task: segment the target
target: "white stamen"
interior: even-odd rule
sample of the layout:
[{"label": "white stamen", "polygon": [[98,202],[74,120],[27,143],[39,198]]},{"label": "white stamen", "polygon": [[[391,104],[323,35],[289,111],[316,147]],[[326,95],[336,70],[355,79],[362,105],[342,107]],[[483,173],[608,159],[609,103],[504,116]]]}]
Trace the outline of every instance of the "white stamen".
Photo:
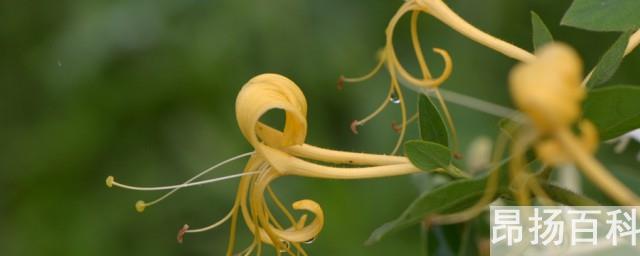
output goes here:
[{"label": "white stamen", "polygon": [[148,203],[144,203],[144,206],[150,206],[159,202],[163,200],[174,193],[181,188],[209,183],[233,178],[238,177],[245,175],[249,175],[251,173],[246,173],[233,175],[195,183],[190,183],[194,180],[216,169],[221,166],[231,162],[254,154],[254,151],[238,155],[223,161],[211,167],[204,170],[186,181],[182,185],[159,187],[154,188],[140,187],[130,186],[122,184],[115,182],[111,176],[107,180],[107,186],[115,185],[119,187],[130,189],[147,191],[173,189],[155,200]]},{"label": "white stamen", "polygon": [[[247,172],[220,177],[196,182],[186,183],[178,185],[163,186],[155,187],[146,187],[132,186],[121,184],[113,180],[113,185],[119,187],[133,190],[150,191],[167,190],[172,189],[176,190],[182,188],[196,186],[220,181],[239,177],[243,176],[257,174],[261,172],[256,171],[252,172]],[[146,203],[147,206],[153,203]]]},{"label": "white stamen", "polygon": [[[221,166],[236,160],[252,155],[254,152],[253,150],[252,152],[248,152],[243,154],[238,155],[223,161],[199,173],[185,182],[184,184],[187,184],[211,171],[216,169]],[[166,198],[181,188],[180,187],[176,188],[175,188],[164,195],[155,200],[154,200],[149,203],[147,203],[148,206],[159,202]]]}]

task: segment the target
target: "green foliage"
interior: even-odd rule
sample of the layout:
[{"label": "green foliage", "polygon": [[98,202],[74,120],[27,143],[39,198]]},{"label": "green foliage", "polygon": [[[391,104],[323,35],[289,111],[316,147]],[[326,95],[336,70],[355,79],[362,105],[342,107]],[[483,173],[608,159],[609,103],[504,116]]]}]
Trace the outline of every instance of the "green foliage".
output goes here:
[{"label": "green foliage", "polygon": [[477,246],[476,231],[472,221],[466,223],[462,223],[446,225],[423,225],[421,231],[423,235],[422,239],[424,244],[423,255],[438,255],[442,256],[449,255],[477,255]]},{"label": "green foliage", "polygon": [[562,19],[561,24],[589,30],[600,31],[625,31],[640,28],[640,1],[636,0],[574,0]]},{"label": "green foliage", "polygon": [[633,31],[629,31],[622,34],[603,55],[594,69],[588,82],[586,86],[590,88],[598,85],[603,83],[607,81],[614,75],[621,63],[624,56],[624,53],[630,37]]},{"label": "green foliage", "polygon": [[421,169],[427,171],[433,170],[439,168],[445,168],[451,164],[451,153],[448,148],[436,143],[416,140],[405,142],[405,150],[408,157],[412,163]]},{"label": "green foliage", "polygon": [[601,204],[589,198],[558,186],[551,184],[547,182],[541,182],[540,184],[552,201],[556,202],[561,203],[565,205],[572,206],[597,206]]},{"label": "green foliage", "polygon": [[535,50],[538,50],[542,46],[553,41],[553,38],[549,30],[540,17],[536,13],[532,11],[531,13],[532,31],[533,45]]},{"label": "green foliage", "polygon": [[412,164],[424,171],[431,171],[443,173],[454,178],[459,178],[468,177],[468,175],[452,165],[452,155],[449,149],[442,145],[436,143],[417,140],[413,140],[405,143],[405,151]]},{"label": "green foliage", "polygon": [[640,87],[628,85],[616,85],[590,91],[583,105],[585,118],[590,120],[595,124],[598,129],[601,140],[608,140],[640,127],[640,104],[638,103],[640,98]]},{"label": "green foliage", "polygon": [[[473,206],[483,196],[489,176],[478,179],[465,179],[451,182],[444,185],[431,191],[427,191],[420,195],[398,218],[379,227],[372,233],[367,242],[369,244],[374,243],[380,240],[386,235],[390,233],[413,225],[422,221],[427,217],[434,214],[447,214],[456,212]],[[507,190],[507,186],[499,186],[497,196]]]},{"label": "green foliage", "polygon": [[428,96],[420,95],[419,102],[419,113],[420,135],[423,140],[428,141],[434,142],[448,147],[448,134],[446,126],[441,113],[440,112]]},{"label": "green foliage", "polygon": [[[467,179],[451,182],[433,190],[425,192],[416,199],[398,218],[379,227],[372,233],[367,242],[369,244],[379,241],[388,234],[422,222],[430,216],[436,214],[448,214],[460,211],[468,208],[474,205],[485,193],[487,182],[490,176],[486,176],[478,179]],[[600,204],[593,200],[584,196],[541,180],[540,184],[551,200],[565,205],[584,206],[596,206]],[[497,169],[498,175],[502,176],[498,184],[497,193],[493,196],[496,198],[502,195],[506,195],[510,192],[504,169]]]}]

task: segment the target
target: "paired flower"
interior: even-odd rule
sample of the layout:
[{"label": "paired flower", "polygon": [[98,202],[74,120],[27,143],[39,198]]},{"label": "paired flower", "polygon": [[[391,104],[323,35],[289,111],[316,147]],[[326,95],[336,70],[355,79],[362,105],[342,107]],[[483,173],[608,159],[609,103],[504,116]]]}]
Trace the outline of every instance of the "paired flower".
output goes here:
[{"label": "paired flower", "polygon": [[[408,123],[416,119],[417,114],[408,119],[400,82],[421,93],[432,89],[438,98],[452,134],[453,146],[458,147],[453,122],[438,88],[452,73],[452,60],[445,50],[434,48],[435,52],[443,58],[444,68],[439,77],[433,77],[425,61],[417,32],[417,21],[420,13],[427,13],[469,38],[477,42],[522,62],[513,69],[510,78],[510,89],[515,104],[529,119],[512,144],[510,165],[515,182],[516,196],[520,203],[527,204],[530,193],[543,194],[538,185],[527,178],[522,181],[525,167],[524,151],[532,146],[544,164],[554,166],[568,163],[580,165],[586,176],[621,204],[639,204],[638,197],[610,174],[592,155],[598,144],[597,133],[593,125],[587,120],[580,120],[582,100],[585,96],[585,88],[581,86],[582,64],[576,53],[568,46],[561,44],[551,44],[543,48],[535,55],[485,33],[465,21],[440,0],[409,0],[404,3],[391,20],[386,30],[386,43],[377,66],[367,75],[357,78],[341,78],[338,82],[360,82],[376,74],[385,64],[391,78],[388,94],[382,104],[370,116],[352,123],[352,130],[357,134],[357,127],[363,125],[379,113],[392,101],[400,103],[402,115],[400,136],[393,152],[399,150]],[[234,253],[238,218],[242,218],[247,228],[254,236],[254,240],[241,254],[261,253],[264,243],[273,246],[278,254],[306,254],[301,244],[314,240],[323,228],[324,214],[319,204],[309,199],[298,200],[291,205],[294,210],[307,211],[313,215],[312,221],[306,213],[296,218],[269,188],[272,181],[285,176],[299,176],[332,179],[364,179],[408,174],[420,171],[405,157],[348,152],[327,149],[305,144],[307,133],[307,102],[302,92],[294,82],[278,74],[265,74],[254,77],[244,85],[236,99],[236,116],[240,131],[255,151],[234,157],[202,172],[180,185],[157,187],[135,187],[119,183],[109,175],[106,185],[138,190],[171,190],[152,202],[137,201],[136,209],[141,212],[146,208],[161,201],[182,188],[241,177],[232,209],[224,218],[206,227],[193,229],[186,225],[179,231],[178,241],[186,234],[209,230],[231,221],[231,229],[227,256]],[[393,32],[400,18],[411,11],[411,39],[422,75],[418,78],[409,73],[398,60],[393,44]],[[194,181],[222,165],[243,157],[250,157],[242,173],[201,181]],[[435,222],[461,221],[485,207],[484,201],[491,199],[497,185],[492,178],[484,196],[477,205],[465,211],[448,216],[436,216]],[[282,132],[259,121],[262,115],[273,110],[285,112],[285,123]],[[280,223],[274,216],[265,197],[265,193],[287,218],[288,224]],[[573,132],[572,126],[577,123],[580,133],[577,137]],[[499,140],[496,151],[504,150],[504,146]],[[635,40],[634,47],[640,40]],[[338,167],[346,165],[355,167]]]},{"label": "paired flower", "polygon": [[[509,184],[519,205],[531,205],[530,199],[533,194],[544,203],[549,203],[548,197],[538,182],[538,178],[542,178],[549,166],[557,167],[568,164],[576,164],[588,178],[608,195],[623,205],[639,205],[640,200],[632,191],[619,181],[600,163],[593,156],[598,144],[598,137],[596,128],[590,121],[581,119],[581,103],[587,93],[582,85],[582,63],[576,52],[567,45],[559,43],[551,43],[540,49],[533,60],[519,64],[512,69],[509,79],[511,96],[518,109],[524,113],[523,124],[507,127],[505,132],[498,138],[492,162],[496,164],[501,158],[511,137],[510,153],[507,159],[509,167]],[[487,182],[485,193],[475,205],[463,211],[447,215],[432,216],[429,221],[442,224],[465,221],[478,215],[495,198],[499,184],[499,172],[494,169]],[[537,155],[543,164],[541,172],[528,172],[529,165],[525,153],[530,147],[534,148]],[[576,124],[579,135],[574,134],[573,129]]]},{"label": "paired flower", "polygon": [[[453,152],[459,152],[456,130],[442,95],[438,89],[440,85],[446,81],[452,72],[452,61],[447,51],[435,47],[433,51],[441,56],[444,62],[444,68],[439,77],[433,77],[424,57],[419,39],[417,26],[419,14],[426,13],[434,17],[465,36],[477,42],[515,59],[525,62],[533,60],[535,57],[530,53],[504,41],[494,37],[478,29],[464,20],[452,10],[442,0],[410,0],[405,2],[391,19],[386,29],[386,44],[379,57],[379,62],[373,70],[364,76],[355,78],[339,77],[338,88],[342,88],[344,82],[360,82],[368,79],[377,73],[385,63],[391,79],[389,90],[384,100],[375,111],[363,119],[352,121],[351,130],[357,134],[357,127],[363,125],[377,115],[391,102],[398,102],[401,108],[402,122],[398,128],[394,123],[393,128],[401,134],[392,153],[396,153],[401,144],[405,134],[407,124],[417,119],[417,113],[408,119],[403,95],[400,85],[400,81],[412,89],[422,93],[433,91],[438,100],[452,135]],[[421,72],[422,78],[416,77],[406,70],[397,57],[393,42],[394,31],[400,19],[409,12],[411,13],[411,38],[413,47]]]},{"label": "paired flower", "polygon": [[[530,120],[532,128],[526,129],[514,143],[512,151],[514,158],[512,168],[514,173],[523,168],[522,160],[524,151],[530,143],[534,144],[536,152],[544,164],[551,166],[559,166],[563,164],[577,164],[586,176],[612,198],[624,205],[637,205],[640,201],[634,193],[618,180],[600,163],[593,156],[598,144],[598,136],[595,126],[588,120],[580,120],[581,114],[581,103],[587,93],[582,85],[582,63],[576,52],[568,46],[560,43],[553,43],[545,46],[537,52],[535,60],[528,63],[521,63],[512,70],[510,77],[510,84],[511,94],[515,104]],[[522,201],[527,202],[528,194],[522,185],[518,198]],[[580,133],[577,137],[572,130],[572,125],[576,124]]]},{"label": "paired flower", "polygon": [[[307,211],[316,217],[309,223],[306,213],[296,220],[269,187],[270,183],[283,176],[299,176],[332,179],[358,179],[384,177],[414,173],[420,171],[405,157],[336,151],[304,144],[307,133],[307,104],[304,95],[295,83],[281,75],[273,74],[264,74],[255,77],[245,84],[239,93],[236,103],[236,116],[241,132],[254,149],[253,153],[242,155],[251,156],[243,172],[232,177],[241,177],[233,207],[226,217],[210,226],[199,229],[190,229],[187,225],[180,230],[178,239],[181,240],[184,234],[209,230],[231,219],[231,235],[227,254],[231,255],[235,247],[236,222],[240,214],[247,227],[254,235],[255,239],[243,253],[249,254],[255,250],[260,254],[263,244],[273,245],[279,254],[283,252],[293,255],[297,252],[307,255],[300,244],[313,240],[320,232],[324,223],[323,211],[317,202],[307,199],[297,201],[292,204],[293,209]],[[283,110],[286,116],[284,129],[280,131],[260,122],[260,118],[270,110]],[[265,194],[269,194],[272,200],[288,219],[290,223],[287,228],[276,220],[265,199]],[[167,194],[175,192],[178,188],[206,183],[210,181],[193,182],[194,178],[199,178],[200,174],[179,186],[159,187],[165,189],[174,189]],[[118,183],[110,176],[107,180],[107,185],[135,189],[157,190],[159,188],[142,188],[129,186]],[[135,207],[140,211],[158,200],[148,203],[138,202]],[[335,165],[351,165],[356,167],[346,168]],[[230,176],[211,180],[217,181]]]}]

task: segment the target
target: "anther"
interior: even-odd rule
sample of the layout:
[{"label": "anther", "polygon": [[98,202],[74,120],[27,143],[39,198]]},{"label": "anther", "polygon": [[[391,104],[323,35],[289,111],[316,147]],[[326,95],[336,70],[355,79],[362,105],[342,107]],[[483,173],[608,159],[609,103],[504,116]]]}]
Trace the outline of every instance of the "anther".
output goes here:
[{"label": "anther", "polygon": [[291,246],[289,241],[283,240],[281,240],[281,245],[279,246],[281,246],[279,250],[279,252],[282,252],[280,253],[286,252],[290,250],[290,246]]},{"label": "anther", "polygon": [[340,75],[337,81],[337,90],[343,90],[344,88],[344,76]]},{"label": "anther", "polygon": [[400,133],[402,128],[402,125],[397,124],[394,120],[391,125],[391,127],[396,133]]},{"label": "anther", "polygon": [[355,134],[358,134],[358,132],[357,128],[360,124],[358,120],[353,120],[350,126],[351,131]]},{"label": "anther", "polygon": [[108,176],[106,179],[106,186],[110,188],[113,186],[114,178],[113,176]]},{"label": "anther", "polygon": [[422,224],[422,227],[426,229],[430,229],[433,223],[433,221],[432,217],[425,217],[422,221],[421,226]]},{"label": "anther", "polygon": [[182,242],[183,244],[183,239],[185,234],[186,234],[189,229],[189,225],[185,224],[178,232],[177,237],[177,242],[181,244]]},{"label": "anther", "polygon": [[144,211],[146,206],[147,206],[145,202],[141,200],[140,200],[136,202],[135,207],[136,211],[140,212],[141,214]]}]

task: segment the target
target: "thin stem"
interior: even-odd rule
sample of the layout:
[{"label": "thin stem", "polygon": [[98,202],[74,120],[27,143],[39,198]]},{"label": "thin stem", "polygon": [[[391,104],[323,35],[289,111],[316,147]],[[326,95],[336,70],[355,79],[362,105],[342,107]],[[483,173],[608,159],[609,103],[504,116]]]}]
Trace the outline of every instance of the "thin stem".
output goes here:
[{"label": "thin stem", "polygon": [[395,155],[400,148],[402,144],[406,132],[407,114],[406,103],[399,84],[398,83],[394,73],[392,73],[392,83],[396,91],[397,96],[400,101],[401,115],[402,121],[402,125],[398,139],[394,148],[394,149],[391,154]]},{"label": "thin stem", "polygon": [[494,153],[492,159],[492,161],[494,168],[492,168],[487,179],[486,187],[481,198],[472,206],[462,211],[446,215],[437,215],[432,217],[431,220],[433,223],[444,224],[448,224],[462,222],[470,219],[478,215],[485,210],[487,204],[492,202],[498,192],[498,188],[500,185],[500,168],[502,168],[502,164],[510,159],[499,161],[504,153],[506,149],[508,141],[508,137],[505,133],[501,133],[498,137]]},{"label": "thin stem", "polygon": [[224,217],[218,221],[208,226],[202,228],[194,229],[188,229],[183,232],[185,233],[195,233],[207,231],[215,228],[221,225],[230,219],[235,211],[237,210],[237,205],[234,205],[234,206],[225,217]]},{"label": "thin stem", "polygon": [[550,197],[547,193],[543,188],[538,179],[539,176],[535,174],[531,174],[527,173],[527,178],[525,179],[525,183],[529,188],[532,194],[545,206],[550,206],[554,205],[554,204]]},{"label": "thin stem", "polygon": [[444,98],[440,92],[439,88],[437,88],[434,90],[438,100],[442,109],[450,131],[451,131],[452,140],[453,144],[453,150],[455,153],[459,153],[460,151],[459,147],[459,143],[456,129],[451,115],[444,101]]},{"label": "thin stem", "polygon": [[[356,120],[355,122],[357,126],[361,126],[365,124],[376,116],[384,110],[388,105],[390,101],[391,96],[394,90],[393,86],[391,85],[390,84],[389,90],[385,98],[381,104],[380,104],[376,110],[364,118],[360,120]],[[357,133],[357,129],[353,132]],[[353,126],[352,129],[353,131]]]},{"label": "thin stem", "polygon": [[586,152],[581,144],[573,135],[568,128],[564,128],[556,133],[555,136],[563,146],[566,152],[572,156],[577,164],[580,166],[586,176],[609,196],[622,205],[640,205],[640,201],[637,195],[627,187],[614,176],[599,162],[593,158],[590,154]]},{"label": "thin stem", "polygon": [[252,253],[256,246],[256,243],[254,242],[252,242],[250,246],[245,249],[237,254],[236,255],[248,256],[249,255]]},{"label": "thin stem", "polygon": [[283,213],[290,222],[292,226],[296,224],[296,221],[294,217],[293,216],[284,205],[273,191],[271,188],[271,186],[267,186],[267,189],[268,193],[274,202],[277,206]]},{"label": "thin stem", "polygon": [[530,192],[527,181],[529,173],[525,161],[526,150],[535,137],[533,132],[522,132],[517,135],[515,140],[514,140],[510,149],[513,158],[509,163],[509,170],[511,185],[515,191],[515,198],[519,205],[530,205]]},{"label": "thin stem", "polygon": [[382,57],[380,57],[378,62],[374,68],[368,73],[365,75],[358,77],[351,78],[342,76],[341,75],[340,79],[345,82],[354,83],[361,82],[371,78],[373,76],[378,72],[383,65],[385,61],[385,59],[383,55]]},{"label": "thin stem", "polygon": [[[404,126],[406,127],[417,120],[419,116],[419,113],[415,113],[409,118]],[[401,124],[399,125],[395,123],[395,120],[392,124],[392,129],[397,132],[399,133],[401,130],[403,125]]]},{"label": "thin stem", "polygon": [[[519,112],[513,109],[508,108],[494,103],[482,100],[476,98],[452,91],[440,88],[439,89],[443,96],[444,96],[444,100],[450,102],[472,109],[488,114],[503,118],[508,118],[513,120],[517,122],[523,122],[520,118],[515,117]],[[433,93],[432,90],[423,89],[422,92],[425,96]]]}]

